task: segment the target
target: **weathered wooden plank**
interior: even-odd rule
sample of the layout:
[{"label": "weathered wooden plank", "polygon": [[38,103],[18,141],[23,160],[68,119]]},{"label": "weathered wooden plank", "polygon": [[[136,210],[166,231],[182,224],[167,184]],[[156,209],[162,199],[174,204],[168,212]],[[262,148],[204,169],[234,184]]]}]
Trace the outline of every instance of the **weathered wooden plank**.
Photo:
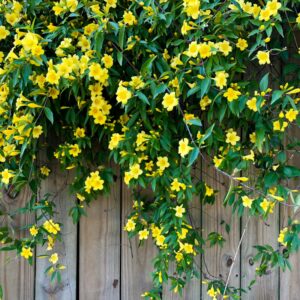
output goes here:
[{"label": "weathered wooden plank", "polygon": [[[122,237],[121,270],[121,290],[122,300],[127,300],[140,299],[142,293],[149,290],[152,286],[151,273],[153,270],[152,261],[157,251],[151,238],[148,239],[142,247],[138,247],[138,238],[133,238],[129,240],[127,233],[122,230]],[[125,222],[126,224],[127,217],[130,212],[133,202],[133,198],[129,189],[123,183],[122,190],[122,217],[121,221],[124,228]]]},{"label": "weathered wooden plank", "polygon": [[[178,299],[192,300],[201,299],[201,279],[194,279],[185,286],[182,297],[180,297],[178,293],[173,293],[175,292],[170,291],[170,286],[168,285],[163,287],[163,300],[180,300]],[[201,203],[199,197],[194,197],[189,206],[189,210],[188,214],[189,216],[189,220],[193,227],[201,231]],[[201,179],[201,171],[200,164],[201,166],[200,160],[195,166],[192,172],[195,177],[195,181]],[[197,266],[198,271],[200,274],[201,262],[201,255],[195,257],[195,263]],[[176,270],[175,266],[171,266],[169,273],[172,274]]]},{"label": "weathered wooden plank", "polygon": [[[280,270],[280,299],[298,299],[299,297],[300,288],[299,284],[300,280],[300,252],[298,252],[293,254],[288,258],[292,267],[291,271],[287,270],[284,272]],[[281,203],[280,210],[280,229],[284,228],[288,223],[289,218],[293,218],[297,220],[297,215],[295,218],[295,213],[299,215],[299,211],[295,211],[293,207],[286,206]],[[288,164],[300,168],[300,162],[299,158],[300,154],[296,152],[288,152],[287,155],[288,160]],[[290,139],[289,143],[300,139],[300,129],[295,125],[287,132]],[[299,181],[292,180],[286,183],[292,189],[299,189]],[[290,200],[288,204],[293,204]],[[281,244],[281,250],[283,250],[283,246]]]},{"label": "weathered wooden plank", "polygon": [[[76,299],[76,276],[77,254],[77,225],[74,225],[71,218],[68,214],[74,202],[74,196],[70,196],[68,185],[73,175],[60,171],[58,164],[54,161],[50,167],[52,171],[50,175],[42,184],[40,194],[42,198],[46,193],[50,193],[53,200],[56,204],[56,210],[60,213],[55,216],[55,221],[62,223],[63,225],[61,234],[64,241],[60,242],[58,240],[52,252],[58,252],[60,263],[66,266],[66,269],[62,271],[62,280],[60,284],[50,282],[50,278],[44,273],[45,270],[50,264],[47,258],[37,258],[36,265],[36,299],[41,299],[45,300],[49,299],[53,300],[57,299],[72,300]],[[46,247],[37,247],[37,255],[47,254]]]},{"label": "weathered wooden plank", "polygon": [[[268,244],[276,248],[278,234],[279,218],[279,211],[277,206],[272,215],[269,216],[268,220],[264,222],[263,220],[256,217],[251,217],[247,229],[246,236],[243,240],[241,251],[242,260],[241,261],[241,287],[249,292],[246,294],[242,295],[242,299],[273,300],[278,298],[278,286],[279,274],[277,269],[268,270],[268,275],[258,278],[256,283],[250,291],[247,288],[250,283],[255,277],[255,270],[258,265],[253,263],[253,258],[256,254],[256,250],[252,247],[255,245],[261,245]],[[244,228],[249,218],[245,215],[243,218],[242,227]]]},{"label": "weathered wooden plank", "polygon": [[[239,287],[240,275],[240,260],[239,253],[234,262],[234,257],[237,250],[240,237],[240,222],[239,218],[233,215],[231,207],[224,208],[223,204],[223,200],[227,192],[229,184],[228,178],[221,174],[208,164],[209,158],[203,162],[202,172],[202,176],[207,185],[217,191],[215,204],[211,205],[203,205],[202,212],[202,228],[204,240],[205,240],[210,232],[219,232],[226,240],[223,247],[217,246],[210,247],[206,246],[204,252],[202,259],[203,280],[208,279],[220,279],[226,282],[231,268],[232,266],[232,271],[229,280],[229,286]],[[203,284],[202,291],[202,299],[211,299],[207,294],[207,286]],[[226,231],[225,224],[229,224],[231,228],[229,234]]]},{"label": "weathered wooden plank", "polygon": [[[16,253],[0,252],[0,283],[4,290],[4,300],[16,299],[21,300],[30,300],[34,298],[34,266],[30,266],[27,261],[22,258],[16,256]],[[11,220],[6,217],[0,217],[0,227],[8,223],[12,225],[15,231],[17,237],[23,238],[28,235],[28,231],[21,231],[18,229],[22,226],[31,225],[34,221],[34,215],[23,214],[17,216],[15,219]],[[18,208],[23,207],[30,198],[31,197],[29,188],[25,187],[16,199],[11,199],[3,192],[3,199],[0,199],[0,205],[4,207],[6,211],[13,211]]]},{"label": "weathered wooden plank", "polygon": [[80,242],[79,291],[80,299],[89,300],[103,299],[112,300],[120,299],[120,208],[120,177],[118,176],[111,188],[111,193],[107,196],[101,196],[91,204],[87,211],[87,217],[83,217],[80,222]]}]

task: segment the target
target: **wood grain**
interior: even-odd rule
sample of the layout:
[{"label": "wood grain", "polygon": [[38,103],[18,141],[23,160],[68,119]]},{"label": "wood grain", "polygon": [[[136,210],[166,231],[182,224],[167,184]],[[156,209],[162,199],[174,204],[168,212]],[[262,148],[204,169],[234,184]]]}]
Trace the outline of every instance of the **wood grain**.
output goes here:
[{"label": "wood grain", "polygon": [[[280,271],[280,299],[298,299],[299,297],[300,268],[300,252],[292,254],[289,258],[290,263],[292,267],[291,271],[287,269],[286,272]],[[284,228],[288,223],[289,218],[292,218],[296,220],[299,219],[299,207],[297,211],[292,207],[281,205],[280,208],[280,229]],[[288,152],[287,155],[288,160],[288,164],[296,167],[300,168],[300,152]],[[300,137],[300,130],[297,125],[293,125],[288,131],[288,135],[291,140],[285,143],[296,141],[295,140],[299,141]],[[294,189],[299,189],[299,180],[291,180],[286,183],[289,188]],[[281,244],[280,251],[284,251],[284,247]],[[299,147],[297,147],[297,151],[300,151]],[[290,200],[288,204],[293,204]]]},{"label": "wood grain", "polygon": [[[141,294],[149,290],[152,286],[151,274],[153,271],[152,260],[157,252],[156,246],[154,246],[151,238],[150,237],[142,247],[138,247],[138,238],[133,238],[129,240],[127,233],[122,230],[121,234],[122,238],[121,277],[121,292],[122,300],[126,300],[141,299]],[[124,183],[122,186],[122,227],[124,227],[128,214],[130,213],[133,202],[133,198],[130,191]]]},{"label": "wood grain", "polygon": [[115,300],[120,299],[120,208],[120,179],[119,175],[111,188],[111,193],[107,196],[102,196],[93,202],[87,210],[87,217],[83,217],[80,222],[80,242],[79,291],[80,299],[89,300],[105,299],[110,300]]},{"label": "wood grain", "polygon": [[[187,283],[184,289],[182,297],[177,293],[170,291],[170,286],[168,285],[163,287],[163,300],[177,300],[182,299],[189,300],[200,299],[201,295],[201,279],[194,278],[191,282]],[[189,205],[188,219],[191,225],[201,231],[201,204],[199,196],[195,196]],[[192,172],[195,177],[195,182],[201,178],[201,163],[199,160],[193,169]],[[201,262],[201,256],[199,255],[195,258],[195,262],[197,270],[200,274]],[[169,268],[170,269],[169,273],[172,274],[176,269],[174,265]]]},{"label": "wood grain", "polygon": [[[62,223],[63,225],[61,233],[63,240],[62,242],[57,241],[55,247],[51,252],[58,252],[60,263],[66,266],[66,269],[62,271],[62,281],[59,285],[56,281],[51,284],[49,276],[44,273],[46,269],[50,264],[47,258],[37,258],[36,265],[36,282],[35,286],[36,292],[36,299],[50,300],[58,300],[62,299],[67,300],[76,300],[77,247],[77,225],[74,225],[70,216],[69,215],[69,211],[74,202],[74,196],[70,196],[68,184],[72,178],[72,175],[66,172],[61,172],[58,164],[53,162],[51,166],[52,171],[49,177],[42,183],[40,194],[42,198],[46,193],[50,193],[53,200],[56,204],[56,208],[59,213],[55,217],[55,221]],[[37,255],[50,254],[46,251],[46,247],[37,247]]]},{"label": "wood grain", "polygon": [[[0,252],[0,283],[4,290],[4,300],[18,299],[19,300],[30,300],[34,298],[34,266],[30,266],[26,260],[20,257],[17,257],[16,252]],[[20,230],[20,227],[34,223],[34,215],[26,214],[21,214],[13,219],[6,217],[0,217],[0,226],[10,224],[14,229],[16,239],[17,238],[22,238],[28,236],[28,231]],[[3,197],[0,201],[1,206],[5,207],[5,211],[13,211],[24,206],[29,201],[31,196],[29,188],[26,187],[15,199],[10,199],[6,194],[4,190]]]},{"label": "wood grain", "polygon": [[[205,240],[210,232],[219,232],[226,240],[223,247],[217,246],[209,247],[208,244],[204,250],[205,254],[202,259],[203,279],[220,279],[226,282],[230,269],[233,263],[232,272],[229,281],[229,286],[239,287],[240,275],[240,256],[236,255],[236,259],[234,262],[234,258],[240,238],[240,220],[232,212],[231,207],[223,207],[223,200],[227,192],[229,184],[228,179],[222,175],[209,165],[207,161],[205,161],[202,168],[203,172],[202,175],[205,182],[216,191],[216,200],[213,205],[205,204],[202,209],[202,226],[203,236]],[[207,286],[203,284],[202,293],[202,299],[211,299],[207,294]],[[225,229],[225,224],[229,224],[231,229],[228,235]]]},{"label": "wood grain", "polygon": [[[246,290],[251,281],[255,278],[255,269],[258,265],[252,261],[257,252],[253,247],[255,245],[263,245],[267,244],[276,248],[277,245],[279,214],[278,206],[272,215],[271,214],[265,223],[262,219],[255,217],[251,217],[248,226],[246,236],[242,243],[241,252],[242,259],[241,264],[241,287]],[[242,299],[249,300],[255,299],[260,300],[272,300],[278,298],[278,286],[279,274],[277,269],[268,270],[268,275],[258,278],[256,283],[247,294],[243,294]],[[243,218],[243,229],[248,219],[246,215]]]}]

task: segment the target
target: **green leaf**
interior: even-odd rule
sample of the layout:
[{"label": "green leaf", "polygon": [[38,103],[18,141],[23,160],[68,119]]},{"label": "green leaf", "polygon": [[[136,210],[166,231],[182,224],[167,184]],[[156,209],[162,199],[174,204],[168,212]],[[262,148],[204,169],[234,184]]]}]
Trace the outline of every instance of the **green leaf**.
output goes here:
[{"label": "green leaf", "polygon": [[283,94],[283,91],[277,90],[273,92],[272,97],[271,104],[275,104],[273,103],[277,102],[277,100],[281,98]]},{"label": "green leaf", "polygon": [[196,86],[191,89],[187,92],[187,97],[189,97],[194,94],[201,90],[201,85],[197,85],[199,86]]},{"label": "green leaf", "polygon": [[46,107],[45,107],[44,111],[47,118],[53,125],[54,122],[54,118],[53,113],[50,108]]},{"label": "green leaf", "polygon": [[202,80],[201,85],[201,96],[199,97],[203,98],[203,97],[207,92],[209,89],[211,83],[211,79],[210,78],[206,78]]},{"label": "green leaf", "polygon": [[157,56],[154,56],[146,60],[143,64],[141,68],[141,72],[143,76],[145,76],[151,74],[152,66],[153,61],[155,60]]},{"label": "green leaf", "polygon": [[212,124],[206,131],[204,137],[203,136],[202,141],[204,141],[210,137],[213,131],[215,124]]},{"label": "green leaf", "polygon": [[187,166],[191,166],[195,161],[198,157],[199,153],[200,152],[198,147],[195,147],[191,152],[189,156],[189,165]]},{"label": "green leaf", "polygon": [[118,42],[119,47],[123,50],[124,43],[125,37],[125,26],[122,26],[120,30],[119,29]]},{"label": "green leaf", "polygon": [[95,36],[95,48],[96,54],[99,56],[97,57],[101,57],[101,52],[103,44],[104,38],[104,33],[102,29],[101,31],[97,32]]},{"label": "green leaf", "polygon": [[202,127],[202,123],[200,119],[190,119],[192,120],[188,120],[187,123],[190,124],[197,126]]},{"label": "green leaf", "polygon": [[122,52],[118,51],[117,54],[117,60],[120,65],[121,67],[122,65],[123,60],[123,56]]},{"label": "green leaf", "polygon": [[269,173],[264,177],[264,181],[266,188],[268,188],[277,184],[278,180],[278,175],[274,172],[270,173]]},{"label": "green leaf", "polygon": [[137,91],[136,94],[138,98],[142,100],[142,101],[148,105],[150,105],[150,104],[147,97],[146,96],[146,95],[139,91]]},{"label": "green leaf", "polygon": [[283,37],[284,37],[283,29],[280,23],[276,22],[275,23],[275,27],[279,34]]},{"label": "green leaf", "polygon": [[300,169],[293,166],[285,166],[283,170],[283,174],[287,177],[289,178],[296,177],[300,176]]},{"label": "green leaf", "polygon": [[1,285],[0,287],[0,300],[4,299],[3,298],[3,290]]},{"label": "green leaf", "polygon": [[263,124],[259,124],[256,129],[256,145],[258,149],[261,152],[262,151],[262,147],[265,136],[265,128],[261,125]]},{"label": "green leaf", "polygon": [[264,91],[268,88],[269,82],[269,73],[268,73],[264,75],[260,82],[259,87],[260,85],[260,90],[263,91]]}]

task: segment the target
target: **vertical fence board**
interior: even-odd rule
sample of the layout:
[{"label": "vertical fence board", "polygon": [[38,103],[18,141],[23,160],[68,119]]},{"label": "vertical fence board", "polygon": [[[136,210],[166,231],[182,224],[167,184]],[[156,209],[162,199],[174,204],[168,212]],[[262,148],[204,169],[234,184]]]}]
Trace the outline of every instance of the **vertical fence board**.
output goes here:
[{"label": "vertical fence board", "polygon": [[[201,296],[201,279],[194,279],[185,286],[182,297],[177,293],[172,292],[169,285],[164,286],[163,293],[163,300],[177,300],[181,299],[190,300],[200,300]],[[199,197],[194,197],[189,206],[188,216],[188,220],[194,228],[197,228],[200,232],[201,228],[201,205]],[[201,176],[200,162],[197,162],[192,172],[196,176],[195,180],[200,180]],[[201,270],[201,259],[200,255],[195,258],[195,262],[197,270],[200,274]],[[175,266],[170,266],[170,276],[176,270]]]},{"label": "vertical fence board", "polygon": [[[280,271],[280,299],[298,299],[299,297],[300,268],[300,252],[292,254],[289,258],[290,263],[292,267],[291,271],[287,269],[286,272]],[[296,214],[300,215],[299,214],[299,208],[295,211],[293,207],[286,206],[281,203],[280,210],[280,229],[288,225],[288,218],[293,218],[293,216],[296,221],[298,219]],[[289,152],[287,154],[288,164],[300,168],[299,153]],[[300,138],[300,131],[297,125],[292,125],[294,126],[288,130],[288,135],[291,140],[286,143],[293,143],[294,139],[299,140]],[[286,184],[292,189],[299,189],[299,181],[291,180]],[[280,250],[282,251],[284,247],[280,244]],[[287,204],[293,204],[290,200]],[[297,147],[297,151],[300,151],[299,147]]]},{"label": "vertical fence board", "polygon": [[[251,281],[255,278],[255,269],[258,265],[253,263],[253,258],[257,251],[252,247],[255,245],[261,245],[268,244],[276,248],[278,233],[279,211],[277,206],[273,214],[269,216],[268,220],[265,222],[261,219],[252,216],[248,225],[247,232],[242,244],[242,259],[241,263],[242,277],[242,288],[246,290]],[[252,299],[261,300],[273,300],[278,298],[278,279],[279,274],[277,269],[268,270],[268,274],[260,278],[257,278],[257,281],[250,291],[247,292],[247,294],[243,294],[242,299],[248,300]],[[243,229],[248,218],[244,215],[243,222]]]},{"label": "vertical fence board", "polygon": [[[56,282],[51,283],[49,276],[43,273],[50,264],[47,258],[37,258],[36,265],[36,300],[42,299],[45,300],[49,299],[53,300],[57,299],[72,300],[76,300],[76,283],[77,249],[77,226],[73,224],[71,217],[69,217],[69,210],[73,203],[72,196],[69,194],[68,185],[72,175],[68,173],[60,171],[58,164],[56,162],[51,165],[52,171],[50,175],[42,184],[40,195],[42,197],[47,193],[51,194],[50,198],[56,203],[56,210],[60,213],[55,216],[55,220],[63,224],[62,231],[61,231],[63,242],[57,241],[55,246],[52,252],[57,252],[59,256],[59,262],[67,267],[62,272],[62,280],[60,284]],[[37,255],[48,254],[45,247],[37,247]]]},{"label": "vertical fence board", "polygon": [[[126,300],[141,299],[141,294],[149,290],[152,286],[151,272],[153,271],[152,261],[157,251],[150,236],[143,246],[138,246],[139,242],[137,237],[129,240],[127,233],[122,230],[122,243],[121,272],[121,295],[122,300]],[[125,224],[129,213],[130,213],[133,202],[133,198],[129,189],[123,183],[122,190],[122,228]]]},{"label": "vertical fence board", "polygon": [[87,217],[83,217],[80,222],[80,244],[79,291],[79,299],[86,300],[95,300],[100,299],[115,300],[120,299],[120,179],[119,176],[111,187],[111,191],[109,196],[100,196],[97,200],[93,201],[87,211]]},{"label": "vertical fence board", "polygon": [[[216,232],[221,233],[226,240],[222,248],[216,245],[210,248],[206,245],[205,254],[202,258],[203,280],[208,279],[213,279],[217,278],[226,282],[232,265],[234,263],[229,281],[229,286],[239,287],[240,275],[240,257],[238,253],[234,262],[234,258],[238,245],[240,237],[240,221],[238,217],[232,213],[231,207],[224,208],[223,204],[223,200],[228,189],[229,184],[228,179],[216,171],[213,167],[209,167],[207,161],[203,162],[202,174],[203,180],[212,188],[217,191],[215,204],[211,205],[207,204],[202,207],[202,216],[203,220],[202,225],[203,236],[205,240],[210,232]],[[202,292],[202,299],[211,299],[207,294],[207,286],[203,285]],[[228,235],[225,229],[225,224],[229,224],[231,229]]]},{"label": "vertical fence board", "polygon": [[[21,257],[17,257],[16,252],[0,252],[0,283],[4,290],[4,296],[3,300],[9,300],[13,299],[24,300],[30,300],[34,298],[34,267],[29,265],[27,261]],[[0,199],[0,204],[8,213],[24,206],[29,201],[31,196],[30,193],[29,188],[25,187],[16,199],[11,199],[3,192],[3,199]],[[24,237],[29,234],[24,231],[19,231],[20,227],[32,224],[34,221],[34,215],[22,214],[12,220],[4,216],[0,217],[0,227],[9,224],[14,228],[17,237]]]}]

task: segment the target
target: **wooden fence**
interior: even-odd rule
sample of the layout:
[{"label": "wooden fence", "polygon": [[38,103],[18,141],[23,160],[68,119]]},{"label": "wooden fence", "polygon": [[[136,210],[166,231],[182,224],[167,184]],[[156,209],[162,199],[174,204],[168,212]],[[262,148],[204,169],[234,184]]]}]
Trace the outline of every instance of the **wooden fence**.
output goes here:
[{"label": "wooden fence", "polygon": [[[72,175],[61,174],[57,166],[53,165],[51,174],[42,186],[41,195],[47,192],[51,193],[55,200],[60,219],[64,224],[62,235],[64,241],[57,245],[57,251],[67,269],[63,270],[62,284],[51,284],[48,277],[43,273],[49,261],[38,257],[33,266],[29,266],[27,262],[11,253],[0,253],[0,281],[4,287],[4,300],[44,300],[48,299],[63,300],[71,300],[75,299],[86,300],[130,300],[141,299],[140,295],[151,286],[152,258],[157,250],[152,244],[151,240],[140,249],[136,240],[128,240],[127,233],[122,230],[132,203],[131,194],[118,176],[113,186],[109,197],[100,197],[87,209],[88,217],[83,217],[78,225],[74,225],[67,213],[73,202],[68,192],[67,184]],[[223,209],[222,200],[228,183],[223,178],[209,168],[202,166],[201,171],[196,170],[198,176],[202,176],[213,188],[219,190],[218,196],[215,205],[201,207],[199,199],[195,199],[192,205],[192,216],[195,226],[202,228],[204,238],[211,231],[221,232],[227,240],[223,248],[215,247],[206,249],[205,257],[199,258],[197,262],[202,269],[202,279],[191,282],[185,290],[183,299],[208,299],[206,292],[206,285],[200,284],[208,277],[213,276],[226,279],[234,258],[237,247],[248,217],[238,218],[228,209]],[[282,206],[270,216],[267,222],[251,217],[239,252],[236,257],[231,277],[230,284],[246,288],[254,276],[256,266],[252,259],[255,254],[255,250],[252,246],[256,244],[267,243],[273,246],[277,246],[277,237],[281,226],[286,225],[288,216],[291,212],[286,206]],[[270,299],[295,300],[300,298],[300,256],[296,255],[290,258],[294,271],[282,273],[277,270],[271,270],[267,276],[262,277],[247,295],[243,295],[241,299]],[[29,191],[25,189],[16,199],[10,199],[5,195],[2,205],[10,210],[24,205],[29,197]],[[21,215],[17,220],[0,220],[11,223],[15,226],[30,224],[34,221],[34,216]],[[178,295],[171,293],[168,287],[164,287],[162,295],[163,300],[179,299]],[[227,235],[223,222],[230,224],[232,230]],[[36,249],[37,255],[44,253],[44,249]]]}]

